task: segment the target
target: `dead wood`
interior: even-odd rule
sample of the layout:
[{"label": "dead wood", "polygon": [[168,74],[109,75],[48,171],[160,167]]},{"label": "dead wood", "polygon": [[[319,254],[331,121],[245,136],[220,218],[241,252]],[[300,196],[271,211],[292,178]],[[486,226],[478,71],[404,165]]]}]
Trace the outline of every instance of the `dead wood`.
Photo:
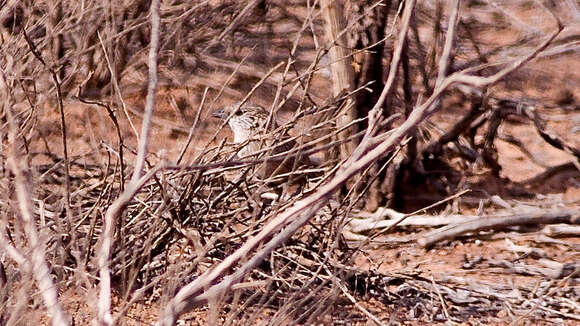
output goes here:
[{"label": "dead wood", "polygon": [[507,269],[511,272],[517,274],[525,275],[542,276],[553,279],[560,279],[571,275],[580,271],[580,264],[576,263],[568,263],[564,264],[548,259],[541,259],[540,262],[545,267],[541,267],[520,262],[513,262],[505,260],[489,260],[488,263],[491,267],[499,267]]},{"label": "dead wood", "polygon": [[[379,2],[372,0],[346,0],[345,9],[348,14],[349,28],[347,35],[349,47],[356,51],[351,59],[354,67],[354,81],[357,88],[364,87],[355,97],[355,108],[357,117],[367,117],[370,110],[376,102],[384,86],[383,76],[388,72],[388,66],[383,64],[384,58],[391,55],[392,48],[387,40],[392,36],[388,23],[393,15],[389,15],[393,2]],[[395,185],[384,180],[394,180],[395,164],[384,164],[391,159],[386,157],[371,167],[366,180],[360,183],[367,185],[368,190],[356,190],[360,193],[364,193],[367,199],[364,203],[365,209],[373,211],[382,205],[386,205]],[[381,111],[385,119],[397,113],[389,107],[388,103],[385,103]],[[359,130],[365,130],[369,122],[365,119],[360,122],[358,126]]]},{"label": "dead wood", "polygon": [[552,237],[576,236],[580,236],[580,226],[576,225],[559,224],[555,225],[549,225],[543,228],[541,232],[546,235]]},{"label": "dead wood", "polygon": [[[0,241],[3,252],[12,253],[12,257],[20,266],[22,270],[31,273],[35,281],[45,306],[52,316],[51,323],[55,326],[65,326],[70,324],[68,313],[63,308],[58,295],[58,290],[51,276],[46,253],[46,245],[36,225],[33,210],[33,205],[31,189],[31,185],[20,162],[22,156],[16,141],[19,129],[13,110],[14,102],[14,94],[11,92],[12,88],[3,68],[0,72],[0,94],[2,99],[6,101],[4,111],[8,126],[8,142],[7,164],[14,177],[14,188],[19,211],[18,215],[23,227],[28,247],[26,251],[31,252],[24,256],[6,240],[3,233]],[[0,233],[6,231],[3,223]],[[5,274],[3,266],[1,273]]]},{"label": "dead wood", "polygon": [[423,157],[437,156],[441,155],[444,145],[451,142],[459,141],[459,137],[463,134],[468,133],[471,129],[472,123],[486,112],[483,106],[482,98],[472,97],[471,106],[469,112],[465,115],[452,127],[450,131],[444,134],[436,140],[426,146],[422,153]]},{"label": "dead wood", "polygon": [[[397,220],[396,218],[388,220],[362,219],[356,218],[350,220],[345,230],[357,233],[361,233],[373,230],[376,230],[390,227],[396,224],[403,227],[405,226],[422,227],[429,227],[445,225],[457,223],[459,221],[465,222],[480,219],[476,216],[455,215],[445,216],[421,215],[415,215],[417,216],[412,216],[397,224]],[[399,213],[401,216],[405,214]]]},{"label": "dead wood", "polygon": [[549,211],[539,210],[537,212],[516,214],[509,216],[493,217],[482,217],[478,220],[452,225],[430,232],[426,235],[421,237],[417,242],[422,246],[428,248],[441,241],[446,240],[452,240],[467,233],[475,232],[494,229],[498,230],[514,226],[565,223],[575,223],[579,216],[579,211],[561,209],[554,209]]},{"label": "dead wood", "polygon": [[149,72],[147,93],[144,118],[142,124],[142,128],[138,143],[138,151],[132,178],[126,190],[109,206],[105,215],[104,227],[97,259],[100,279],[99,289],[98,320],[101,325],[113,325],[113,319],[111,311],[111,273],[110,269],[112,248],[115,240],[114,235],[115,228],[123,212],[140,189],[149,179],[155,176],[156,169],[152,169],[146,175],[142,176],[148,151],[149,139],[151,131],[151,122],[155,105],[155,101],[158,77],[157,72],[157,60],[160,37],[160,0],[153,0],[150,7],[151,31],[151,41],[149,51],[149,59],[148,64]]},{"label": "dead wood", "polygon": [[547,180],[560,174],[568,174],[570,173],[574,175],[579,175],[580,173],[576,165],[572,162],[568,162],[548,168],[544,171],[535,176],[521,182],[519,184],[526,186],[536,186],[546,182]]},{"label": "dead wood", "polygon": [[[538,112],[538,102],[528,99],[514,100],[489,96],[476,92],[467,93],[462,90],[463,97],[471,99],[471,108],[461,119],[452,125],[451,129],[425,147],[422,151],[420,157],[423,161],[421,166],[428,166],[428,162],[436,161],[438,157],[445,154],[458,155],[468,162],[475,162],[479,159],[484,161],[494,175],[498,178],[502,169],[498,161],[498,153],[494,144],[497,139],[502,139],[519,147],[523,154],[527,156],[538,165],[547,168],[544,172],[528,180],[518,183],[523,186],[530,187],[538,185],[550,178],[561,173],[575,173],[575,170],[579,170],[578,160],[580,150],[567,143],[563,138],[548,130],[546,121]],[[529,152],[523,143],[512,135],[500,135],[497,130],[510,116],[531,121],[541,138],[549,144],[574,156],[575,161],[557,166],[550,167],[538,157]],[[487,124],[484,134],[484,140],[480,143],[475,143],[475,136],[478,130]],[[422,174],[427,174],[428,170]]]},{"label": "dead wood", "polygon": [[[158,325],[173,325],[178,317],[195,306],[209,302],[213,298],[219,298],[226,294],[234,284],[239,283],[248,273],[265,259],[276,248],[287,241],[290,237],[307,223],[328,201],[331,195],[344,185],[354,176],[401,143],[408,134],[430,115],[435,112],[441,96],[447,89],[456,84],[464,84],[480,87],[492,85],[534,58],[537,54],[546,48],[562,31],[561,26],[535,49],[492,76],[486,77],[475,77],[465,73],[456,73],[444,78],[429,98],[414,110],[407,120],[384,139],[380,139],[380,135],[372,137],[379,120],[378,109],[383,105],[386,95],[390,93],[394,81],[389,77],[378,101],[371,111],[368,131],[360,145],[328,183],[321,186],[313,193],[287,207],[266,224],[256,235],[248,239],[242,246],[211,270],[202,274],[194,281],[183,287],[166,306],[158,321]],[[403,16],[400,42],[395,52],[395,59],[393,64],[397,67],[404,38],[405,39],[415,2],[411,0],[405,4]],[[246,257],[251,257],[233,273],[225,274]]]},{"label": "dead wood", "polygon": [[[379,234],[386,233],[398,225],[413,225],[417,226],[422,224],[431,226],[452,223],[451,221],[457,221],[457,219],[471,219],[471,217],[459,216],[461,215],[440,217],[421,215],[416,214],[427,211],[451,200],[458,198],[470,190],[464,190],[437,202],[429,206],[408,214],[404,214],[388,208],[381,208],[372,214],[361,214],[367,217],[362,219],[358,218],[350,219],[345,227],[345,231],[357,233],[377,229],[382,229]],[[384,220],[385,216],[391,218],[391,220]]]},{"label": "dead wood", "polygon": [[[322,0],[320,5],[325,21],[325,33],[329,50],[330,68],[332,76],[332,95],[337,96],[345,90],[350,91],[355,88],[354,75],[351,56],[347,51],[347,45],[343,12],[343,7],[340,1],[326,0]],[[339,118],[337,121],[337,127],[341,128],[347,125],[351,122],[357,119],[356,108],[352,100],[347,99],[339,113]],[[344,144],[340,147],[339,156],[340,160],[344,160],[348,158],[355,148],[356,143],[350,142]],[[358,129],[355,125],[339,134],[337,139],[342,141],[351,135],[356,133]]]},{"label": "dead wood", "polygon": [[539,135],[549,144],[556,148],[567,152],[576,157],[576,159],[580,160],[580,149],[577,149],[567,143],[560,137],[546,130],[546,122],[537,111],[537,108],[533,105],[528,105],[515,101],[502,99],[493,104],[498,107],[498,114],[504,117],[511,115],[516,115],[525,117],[532,121]]},{"label": "dead wood", "polygon": [[[27,6],[11,0],[0,7],[0,70],[6,73],[7,89],[15,97],[0,97],[0,163],[9,162],[0,172],[0,252],[0,324],[44,323],[58,318],[59,305],[73,313],[74,324],[149,324],[159,307],[174,321],[187,305],[204,305],[179,323],[250,325],[265,320],[271,324],[327,324],[475,322],[486,323],[509,318],[515,323],[578,318],[576,264],[556,262],[552,249],[573,252],[579,246],[565,238],[551,239],[542,234],[495,233],[487,239],[509,238],[551,245],[543,249],[512,246],[517,258],[496,269],[498,282],[478,282],[489,266],[482,254],[450,268],[471,268],[449,274],[430,272],[432,255],[414,245],[416,228],[482,220],[479,216],[454,215],[467,205],[487,210],[490,202],[517,211],[518,206],[491,194],[453,202],[442,216],[399,214],[385,210],[374,216],[352,210],[356,203],[370,203],[366,181],[377,181],[378,203],[398,200],[391,190],[416,202],[427,198],[432,202],[465,186],[466,178],[480,177],[495,160],[493,142],[503,138],[519,146],[526,156],[526,141],[503,137],[501,126],[509,119],[518,123],[532,121],[543,139],[571,154],[577,153],[565,135],[540,120],[557,121],[551,116],[529,114],[502,106],[550,108],[568,119],[575,105],[574,85],[567,84],[558,100],[564,107],[549,106],[544,95],[538,100],[527,99],[528,85],[549,83],[564,75],[520,67],[536,56],[553,65],[555,56],[568,61],[577,48],[574,28],[556,40],[543,33],[555,24],[545,21],[531,32],[518,16],[515,24],[502,2],[486,3],[353,0],[358,9],[334,10],[335,19],[344,21],[327,25],[320,1],[235,1],[161,2],[157,27],[151,29],[149,7],[157,2],[134,0],[116,3],[93,1],[26,1]],[[250,168],[264,161],[238,158],[226,135],[222,141],[204,142],[217,126],[206,120],[207,112],[224,103],[252,97],[289,121],[282,128],[299,133],[294,140],[314,138],[293,151],[266,160],[283,160],[283,155],[315,154],[364,140],[364,147],[346,151],[340,166],[329,160],[316,172],[326,173],[295,192],[269,195],[272,190],[248,177]],[[355,85],[333,98],[330,84],[334,65],[361,73]],[[504,46],[485,37],[516,25],[515,39]],[[366,106],[356,119],[341,124],[339,115],[356,107],[345,104],[361,101]],[[375,238],[350,232],[386,231],[398,224],[406,234]],[[535,184],[556,173],[579,171],[572,162],[539,175]],[[516,270],[535,276],[531,282],[500,282]],[[331,139],[351,126],[368,126],[340,140]],[[32,45],[48,65],[44,66],[27,47],[24,26]],[[319,42],[325,27],[334,27],[330,44]],[[7,159],[15,145],[20,176]],[[26,186],[28,209],[22,209],[22,183]],[[330,201],[339,188],[348,194],[335,203]],[[69,145],[56,141],[67,126]],[[355,45],[345,43],[344,35],[360,36]],[[39,292],[38,279],[55,286]],[[531,77],[525,87],[513,88],[522,77]],[[437,189],[437,196],[422,187],[421,180]],[[38,247],[30,236],[32,228],[38,228]],[[496,90],[514,102],[501,104]],[[12,120],[17,126],[16,136],[7,134]],[[149,127],[152,131],[152,151],[146,147]],[[482,160],[484,148],[493,160],[488,165]],[[64,185],[65,168],[70,168],[70,185]],[[362,191],[347,189],[350,182],[359,184]],[[556,4],[558,12],[570,5],[569,1]],[[133,168],[135,172],[131,184],[124,183]],[[53,123],[65,116],[69,126]],[[63,158],[63,146],[68,146],[71,155]],[[39,262],[42,249],[48,270]],[[456,276],[467,271],[473,278]],[[527,8],[525,14],[544,10]],[[411,191],[396,188],[404,183]],[[426,119],[441,108],[444,112]]]}]

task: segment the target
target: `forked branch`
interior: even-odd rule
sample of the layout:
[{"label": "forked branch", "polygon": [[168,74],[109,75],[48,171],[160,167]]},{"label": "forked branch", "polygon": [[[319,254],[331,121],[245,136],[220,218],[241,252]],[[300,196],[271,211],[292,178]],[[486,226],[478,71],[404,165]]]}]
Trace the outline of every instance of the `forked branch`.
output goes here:
[{"label": "forked branch", "polygon": [[[333,193],[342,187],[346,182],[386,153],[391,151],[425,119],[437,110],[436,104],[444,92],[456,84],[464,84],[476,87],[484,87],[496,83],[507,75],[535,57],[551,43],[562,30],[561,25],[557,31],[538,47],[530,53],[494,75],[487,77],[478,77],[469,75],[463,71],[444,78],[431,96],[423,104],[416,108],[405,122],[374,147],[368,148],[374,143],[370,134],[368,140],[361,143],[350,158],[327,184],[321,186],[316,192],[301,200],[279,214],[267,224],[263,228],[258,234],[251,238],[241,247],[215,267],[201,275],[195,280],[182,288],[160,313],[160,317],[157,324],[165,326],[173,325],[179,316],[195,306],[205,302],[212,297],[219,295],[224,295],[230,290],[232,285],[238,282],[245,277],[246,273],[256,266],[271,252],[280,245],[312,218],[319,208],[326,204]],[[228,276],[228,272],[243,258],[248,258],[247,262],[234,273]],[[414,1],[407,1],[403,16],[410,16],[414,7]],[[386,85],[379,102],[376,106],[380,107],[385,99],[384,94],[389,91]],[[252,252],[265,242],[264,246],[253,255]],[[369,117],[369,121],[375,120]]]}]

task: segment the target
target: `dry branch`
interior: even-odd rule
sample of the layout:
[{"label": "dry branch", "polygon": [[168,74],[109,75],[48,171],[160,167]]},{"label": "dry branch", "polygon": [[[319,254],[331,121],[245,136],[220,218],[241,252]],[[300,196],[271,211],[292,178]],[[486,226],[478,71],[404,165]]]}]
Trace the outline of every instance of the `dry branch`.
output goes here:
[{"label": "dry branch", "polygon": [[542,229],[542,233],[548,236],[553,237],[573,236],[580,237],[580,225],[556,224],[558,225],[548,225]]},{"label": "dry branch", "polygon": [[27,183],[27,179],[20,165],[21,159],[17,147],[17,138],[18,128],[12,110],[12,101],[11,87],[7,80],[5,72],[1,69],[0,74],[0,91],[3,91],[2,97],[4,110],[9,127],[8,136],[9,144],[7,161],[8,165],[14,176],[14,181],[18,203],[20,216],[30,249],[31,253],[30,258],[19,259],[22,267],[26,267],[30,261],[30,269],[36,281],[46,308],[52,316],[52,325],[57,326],[64,326],[69,325],[69,320],[59,301],[57,289],[51,277],[51,272],[46,260],[46,245],[39,235],[35,222],[33,211],[32,197]]},{"label": "dry branch", "polygon": [[559,174],[570,173],[570,172],[578,174],[578,168],[574,162],[565,163],[547,168],[547,169],[537,175],[525,180],[519,183],[523,185],[532,186],[541,184],[545,182],[549,179]]},{"label": "dry branch", "polygon": [[497,113],[503,117],[510,115],[516,115],[523,116],[532,121],[538,133],[547,143],[556,148],[564,151],[576,157],[577,160],[580,160],[580,149],[577,149],[567,143],[559,136],[549,133],[546,129],[546,122],[537,111],[536,107],[532,105],[527,105],[510,100],[496,100],[494,104],[497,108]]},{"label": "dry branch", "polygon": [[232,21],[222,32],[218,37],[210,41],[202,52],[206,52],[211,47],[221,42],[225,36],[238,28],[243,21],[257,6],[261,4],[265,0],[252,0],[242,9]]},{"label": "dry branch", "polygon": [[157,169],[150,170],[145,176],[141,177],[141,173],[144,167],[148,144],[157,86],[157,55],[159,44],[160,22],[159,10],[160,4],[160,0],[153,0],[150,7],[151,23],[151,41],[149,53],[149,82],[146,100],[145,113],[142,125],[142,129],[138,145],[138,152],[132,178],[128,186],[124,191],[107,210],[105,215],[104,228],[101,239],[101,246],[98,255],[98,264],[100,280],[100,286],[98,308],[98,320],[101,325],[112,325],[113,319],[111,312],[111,278],[109,266],[110,262],[111,252],[114,240],[114,232],[116,223],[129,203],[147,180],[155,175]]},{"label": "dry branch", "polygon": [[[158,325],[168,326],[174,324],[179,316],[193,307],[210,299],[227,294],[232,285],[242,280],[249,271],[262,261],[265,256],[285,241],[297,230],[310,220],[317,210],[327,202],[332,194],[350,179],[386,153],[393,150],[397,145],[425,119],[436,110],[435,104],[445,91],[450,87],[458,83],[481,87],[496,83],[501,79],[535,57],[540,52],[546,48],[562,30],[562,26],[537,48],[528,54],[492,76],[486,77],[477,77],[468,75],[464,73],[455,73],[444,79],[429,99],[415,109],[406,121],[384,140],[371,149],[367,146],[373,143],[371,136],[367,135],[352,155],[339,170],[334,178],[326,184],[321,186],[316,192],[301,200],[279,214],[261,229],[259,233],[251,238],[241,247],[215,267],[181,289],[160,314]],[[407,1],[403,15],[403,30],[407,30],[411,14],[415,5],[414,1]],[[391,86],[387,84],[374,108],[381,107]],[[232,274],[228,275],[227,271],[232,269],[241,259],[250,257],[249,261]],[[269,242],[253,256],[249,256],[263,241],[274,236]],[[377,119],[369,118],[369,122]],[[224,279],[216,284],[219,279]],[[400,39],[404,39],[405,33]]]},{"label": "dry branch", "polygon": [[[330,66],[332,77],[332,83],[333,95],[337,96],[344,91],[350,91],[355,88],[354,79],[354,71],[351,63],[352,59],[350,55],[347,51],[347,46],[346,35],[343,30],[345,26],[341,1],[335,0],[322,0],[320,5],[325,21],[325,32],[329,47]],[[347,99],[343,110],[337,122],[339,128],[346,126],[357,118],[356,113],[356,108],[351,99]],[[349,142],[342,144],[340,152],[340,159],[345,161],[352,152],[357,144]],[[354,126],[338,135],[338,140],[343,140],[357,132],[357,128]]]},{"label": "dry branch", "polygon": [[490,260],[489,265],[493,267],[499,267],[507,269],[516,274],[529,275],[538,275],[554,279],[566,277],[580,270],[580,265],[575,263],[565,264],[559,263],[552,260],[544,259],[539,260],[546,267],[542,267],[521,263],[523,262],[513,262],[505,260]]},{"label": "dry branch", "polygon": [[559,209],[555,209],[548,211],[539,211],[531,213],[525,213],[508,216],[494,217],[482,217],[478,220],[447,226],[431,232],[418,240],[419,244],[424,247],[430,247],[436,243],[441,241],[454,239],[464,234],[474,232],[493,229],[502,229],[513,226],[565,223],[572,223],[579,215],[578,211]]},{"label": "dry branch", "polygon": [[[18,128],[17,143],[23,161],[31,164],[33,190],[27,195],[39,205],[31,207],[45,251],[46,264],[53,267],[64,292],[58,299],[63,302],[75,289],[104,325],[114,311],[113,325],[141,321],[157,301],[162,305],[178,292],[169,305],[172,320],[188,308],[209,302],[210,314],[205,323],[252,324],[268,315],[270,324],[327,322],[343,309],[353,324],[367,317],[380,325],[385,315],[364,307],[369,296],[387,308],[396,307],[391,318],[463,321],[496,317],[499,312],[526,318],[578,318],[573,265],[541,261],[547,268],[573,273],[560,282],[542,279],[550,273],[538,273],[534,284],[482,284],[473,279],[434,274],[422,275],[419,266],[392,273],[361,272],[351,263],[370,243],[393,248],[415,241],[416,234],[379,241],[367,236],[354,248],[343,240],[348,228],[356,225],[358,232],[399,224],[454,224],[465,219],[481,220],[479,216],[418,217],[383,211],[397,221],[383,221],[384,215],[345,225],[356,202],[369,196],[355,189],[337,203],[328,199],[349,181],[380,180],[381,194],[391,194],[389,182],[407,187],[408,170],[413,181],[440,181],[441,194],[463,189],[465,178],[480,177],[479,129],[488,125],[490,108],[498,111],[497,122],[502,123],[510,111],[528,118],[527,112],[498,107],[490,91],[451,91],[465,76],[493,84],[484,76],[503,68],[492,61],[524,56],[541,35],[529,35],[506,46],[480,38],[503,28],[489,24],[489,5],[462,6],[455,0],[444,2],[418,1],[412,12],[401,13],[410,1],[391,2],[356,0],[364,9],[343,13],[354,20],[325,25],[321,1],[232,1],[166,2],[162,3],[158,55],[159,85],[174,102],[175,112],[160,111],[150,124],[173,133],[163,143],[177,143],[175,163],[146,170],[150,163],[166,157],[147,154],[146,141],[141,141],[134,179],[125,189],[125,173],[130,173],[137,131],[131,131],[133,117],[149,119],[142,109],[151,54],[149,0],[113,4],[90,1],[53,3],[41,0],[25,8],[17,1],[9,1],[0,10],[0,65],[9,77],[18,102],[12,108]],[[298,140],[317,138],[276,157],[230,159],[235,151],[225,140],[218,146],[195,144],[200,153],[189,153],[199,135],[203,141],[216,125],[205,120],[205,110],[245,96],[277,113],[294,114],[283,130],[316,121]],[[326,176],[318,184],[289,195],[287,190],[264,201],[263,186],[246,176],[253,165],[291,155],[314,153],[363,139],[365,129],[336,142],[338,113],[342,104],[367,94],[363,115],[376,103],[372,115],[348,122],[341,127],[370,125],[366,139],[350,158],[346,150],[342,167],[325,165]],[[0,251],[6,255],[7,292],[20,285],[15,275],[34,276],[22,226],[11,169],[0,171],[6,182],[0,182],[0,229]],[[63,103],[51,103],[58,90],[50,70],[57,75],[69,129],[72,216],[70,233],[63,229],[64,165],[58,142],[58,112]],[[45,298],[30,282],[4,300],[0,281],[0,323],[17,324],[31,309],[44,322],[49,314],[28,299]],[[370,76],[355,89],[325,101],[329,93],[327,67],[350,69],[351,57],[373,57],[374,65],[362,61],[362,73]],[[440,110],[434,102],[455,104],[471,99],[472,109],[445,135],[438,115],[428,124],[419,125],[430,113]],[[69,95],[85,77],[78,97],[88,103],[105,107],[117,130],[118,146],[110,146],[109,124],[99,124],[105,110],[88,110]],[[571,28],[569,34],[539,56],[553,64],[556,55],[570,56],[578,46]],[[554,244],[554,248],[577,249],[568,239],[549,239],[541,234],[496,234],[491,239],[510,237]],[[385,157],[407,145],[410,134],[425,155],[410,155],[402,165]],[[434,167],[440,171],[462,165],[470,169],[458,172],[463,180],[435,179],[430,159],[449,165]],[[521,76],[558,78],[559,72],[548,76],[540,69],[522,71],[497,89],[511,94],[510,85]],[[0,162],[7,157],[7,120],[5,110],[0,112]],[[342,37],[360,29],[368,40],[348,49]],[[23,27],[50,67],[43,67],[27,48]],[[577,161],[548,170],[533,181],[576,168]],[[558,108],[535,100],[536,106],[565,111],[575,107],[572,84],[570,103]],[[334,25],[331,43],[320,47],[318,37]],[[558,146],[546,124],[540,124],[540,135]],[[73,315],[75,324],[90,324],[81,308]],[[416,200],[440,199],[421,193],[400,192]],[[240,169],[241,178],[231,182],[224,170]],[[415,105],[417,111],[400,127],[400,112],[410,113]],[[515,262],[504,272],[530,270]],[[562,149],[574,154],[574,149],[560,135]],[[382,178],[382,169],[393,169],[392,180]],[[434,134],[443,135],[428,146],[422,143]],[[329,50],[344,52],[329,60],[324,58]],[[117,109],[131,115],[117,119],[112,116]],[[526,108],[527,100],[512,100],[516,107]],[[529,262],[541,250],[523,253]],[[475,258],[470,274],[483,265]],[[93,299],[99,285],[101,306]],[[407,205],[393,195],[396,208]],[[364,15],[372,10],[378,22]],[[459,203],[477,204],[477,198]],[[482,211],[489,200],[480,200]],[[403,78],[396,78],[401,65]],[[175,113],[179,121],[166,116]],[[154,107],[148,96],[146,106]],[[370,256],[373,264],[382,262]]]},{"label": "dry branch", "polygon": [[55,69],[48,65],[38,50],[36,46],[27,34],[24,28],[22,32],[30,50],[33,54],[51,74],[56,90],[56,96],[60,115],[61,131],[61,139],[63,147],[63,151],[65,171],[65,183],[66,189],[65,199],[67,215],[67,219],[70,221],[72,215],[71,211],[70,192],[71,194],[70,177],[70,165],[68,149],[67,132],[67,128],[63,103],[61,85]]},{"label": "dry branch", "polygon": [[369,218],[365,219],[355,218],[349,221],[345,230],[350,231],[355,233],[359,233],[386,228],[396,225],[402,226],[429,227],[453,224],[457,223],[459,221],[465,222],[480,219],[476,216],[454,215],[445,216],[421,215],[410,216],[400,223],[397,223],[398,220],[406,215],[395,211],[390,212],[385,212],[384,215],[392,218],[387,220],[381,219]]}]

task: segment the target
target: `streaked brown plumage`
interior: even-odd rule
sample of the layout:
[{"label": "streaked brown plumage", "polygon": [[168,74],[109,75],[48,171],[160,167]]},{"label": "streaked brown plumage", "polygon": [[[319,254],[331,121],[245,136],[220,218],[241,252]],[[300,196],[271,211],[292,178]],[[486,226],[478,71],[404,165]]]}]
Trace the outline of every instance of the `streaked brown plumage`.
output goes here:
[{"label": "streaked brown plumage", "polygon": [[[251,156],[263,150],[264,152],[249,158],[254,159],[260,158],[260,159],[287,152],[291,150],[296,146],[296,142],[286,133],[279,135],[271,133],[278,128],[274,118],[270,118],[269,112],[262,107],[251,103],[247,103],[240,106],[239,102],[214,112],[213,116],[224,120],[231,116],[228,123],[234,135],[234,143],[239,144],[246,144],[237,152],[240,158]],[[301,167],[311,167],[313,164],[307,155],[297,155],[294,153],[287,156],[282,156],[271,159],[262,164],[257,172],[257,176],[262,179],[266,179],[290,172]]]}]

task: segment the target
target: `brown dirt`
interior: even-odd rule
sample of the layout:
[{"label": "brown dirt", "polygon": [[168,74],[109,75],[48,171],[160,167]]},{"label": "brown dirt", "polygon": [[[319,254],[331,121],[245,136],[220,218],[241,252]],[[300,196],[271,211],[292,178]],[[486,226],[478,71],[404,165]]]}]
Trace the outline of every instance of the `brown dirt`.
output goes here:
[{"label": "brown dirt", "polygon": [[[517,255],[507,251],[505,241],[500,234],[494,239],[478,240],[468,237],[426,250],[412,242],[385,248],[364,247],[354,260],[357,267],[386,273],[404,270],[412,270],[426,276],[452,275],[472,278],[493,284],[532,284],[537,281],[537,277],[516,275],[498,267],[488,267],[466,270],[461,267],[467,259],[479,256],[486,260],[514,259]],[[103,109],[71,102],[66,106],[70,155],[78,158],[79,163],[91,161],[90,157],[95,157],[92,148],[101,148],[101,155],[105,153],[105,147],[96,145],[101,142],[113,148],[117,142],[113,124]],[[190,103],[184,113],[187,123],[167,102],[167,93],[178,98],[187,96],[183,89],[162,90],[158,98],[149,152],[151,163],[165,159],[172,161],[177,157],[186,139],[188,129],[196,113],[196,103]],[[485,190],[490,196],[496,194],[505,195],[502,188],[509,187],[511,183],[525,180],[542,172],[544,168],[535,164],[516,147],[498,139],[495,144],[498,151],[504,180],[493,180],[484,175],[476,190]],[[529,150],[540,157],[545,164],[552,166],[570,161],[573,156],[552,147],[541,139],[531,123],[508,122],[503,127],[503,132],[514,136],[523,141]],[[572,206],[580,208],[580,185],[569,180],[553,179],[535,189],[527,189],[535,194],[537,198],[524,201],[535,206],[547,195],[556,196]],[[379,318],[403,325],[443,324],[420,318],[412,322],[408,321],[409,312],[372,300],[360,302]],[[580,137],[571,130],[580,126],[580,111],[557,113],[548,125],[550,129],[576,146],[580,146]],[[552,259],[562,263],[580,261],[580,254],[561,246],[536,243],[522,235],[506,233],[505,237],[510,238],[517,244],[542,249]],[[211,107],[217,108],[222,103],[215,103],[202,112],[197,134],[186,156],[186,162],[205,148],[217,125],[217,121],[211,117]],[[54,122],[58,117],[55,107],[45,107],[44,118],[37,123],[55,153],[61,152],[59,129]],[[68,291],[62,294],[64,306],[75,313],[76,324],[88,323],[94,313],[85,305],[86,295]],[[158,302],[135,304],[127,314],[126,325],[139,325],[150,324],[156,321]],[[513,320],[502,312],[496,316],[475,319],[464,324],[505,325]],[[182,317],[186,325],[204,325],[208,320],[208,311],[202,308]],[[126,144],[135,149],[136,141],[127,120],[119,111],[118,115]],[[379,239],[387,242],[392,238],[418,236],[430,230],[409,230],[409,232],[397,232]],[[140,112],[143,106],[143,98],[129,98],[127,102],[133,111]],[[453,112],[448,114],[444,112],[433,120],[440,124],[453,116]],[[48,163],[48,159],[40,155],[34,157],[32,164]],[[131,112],[130,116],[140,132],[140,116]],[[563,238],[559,240],[579,246],[579,238]],[[43,140],[39,139],[31,145],[40,151],[44,150]],[[216,139],[231,138],[231,131],[223,130]],[[472,205],[463,205],[462,213],[473,213]],[[552,325],[548,322],[534,321],[533,325]],[[491,214],[498,208],[490,206],[485,211]],[[575,321],[568,320],[563,325],[579,325]],[[362,316],[360,325],[366,324],[366,318]],[[550,115],[548,108],[541,113]],[[217,145],[218,141],[213,141],[209,145]]]},{"label": "brown dirt", "polygon": [[[538,281],[536,277],[516,275],[499,267],[485,266],[488,260],[513,260],[518,256],[506,249],[506,238],[516,243],[544,250],[548,257],[562,263],[580,261],[580,253],[565,246],[533,242],[537,230],[530,233],[499,233],[480,240],[469,236],[425,250],[413,242],[383,247],[369,246],[361,249],[354,259],[356,267],[383,272],[413,270],[425,276],[448,275],[468,277],[495,284],[531,284]],[[151,163],[163,160],[175,161],[185,141],[199,102],[199,94],[193,95],[189,89],[164,89],[159,92],[149,150]],[[88,163],[105,158],[109,148],[116,151],[117,138],[114,127],[104,109],[72,101],[65,105],[70,157],[75,157],[78,163]],[[496,139],[503,179],[493,179],[484,173],[472,183],[489,195],[506,195],[502,190],[538,174],[544,170],[512,144]],[[530,205],[551,205],[551,200],[560,199],[568,206],[580,208],[580,185],[577,178],[556,177],[535,188],[526,189],[536,197],[526,199],[515,196],[509,198]],[[573,160],[572,155],[554,148],[542,140],[529,122],[511,121],[503,125],[502,132],[516,137],[546,165],[553,166]],[[541,114],[550,118],[548,128],[576,147],[580,147],[580,110],[541,109]],[[57,109],[52,105],[45,105],[36,126],[43,136],[30,144],[33,151],[44,152],[48,143],[52,152],[60,154],[62,150]],[[218,123],[211,116],[211,110],[232,99],[225,99],[215,103],[211,102],[204,107],[194,140],[187,153],[185,163],[206,147],[215,145],[225,137],[231,139],[229,130],[220,131],[216,140],[208,143]],[[578,58],[571,60],[542,60],[529,66],[528,71],[536,69],[557,71],[551,78],[566,80],[577,107],[580,95],[580,70],[568,68],[580,65]],[[521,95],[553,103],[563,96],[558,89],[538,89],[538,82],[532,81],[521,83],[521,92],[503,89],[500,85],[495,93],[516,98]],[[361,303],[370,311],[396,325],[424,325],[428,320],[407,321],[407,312],[371,299]],[[88,323],[94,313],[85,305],[87,294],[68,290],[61,295],[65,307],[75,312],[76,325]],[[140,303],[133,306],[128,314],[127,325],[140,325],[153,323],[157,315],[158,302],[146,304]],[[129,115],[140,133],[141,113],[145,97],[134,96],[125,99],[131,111]],[[514,320],[503,311],[496,316],[465,322],[464,325],[506,325]],[[126,145],[130,148],[136,148],[136,138],[124,114],[117,112]],[[183,317],[186,325],[201,325],[207,323],[208,313],[206,309],[201,309]],[[387,242],[394,238],[417,236],[430,230],[410,229],[396,232],[378,239]],[[477,256],[483,257],[485,267],[468,270],[461,267],[467,260]],[[184,99],[187,104],[183,112],[173,109],[168,102],[170,96]],[[432,120],[442,125],[457,113],[444,111]],[[37,155],[32,158],[31,165],[51,163],[45,155]],[[460,212],[470,214],[476,210],[472,203],[462,204],[459,199]],[[506,45],[518,38],[516,34],[504,34],[502,40]],[[579,238],[562,238],[561,240],[576,246],[580,245]],[[493,214],[498,209],[490,205],[484,208],[484,213]],[[552,325],[546,321],[532,321],[530,325]],[[563,325],[579,325],[578,321],[566,320]],[[497,41],[496,35],[487,35],[492,41]],[[100,153],[92,152],[99,147]]]}]

